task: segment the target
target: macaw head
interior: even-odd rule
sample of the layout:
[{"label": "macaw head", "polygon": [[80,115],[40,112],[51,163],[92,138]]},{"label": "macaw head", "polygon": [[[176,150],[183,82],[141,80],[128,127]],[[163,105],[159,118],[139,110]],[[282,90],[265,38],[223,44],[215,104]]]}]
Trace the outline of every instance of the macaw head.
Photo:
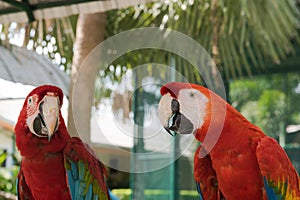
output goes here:
[{"label": "macaw head", "polygon": [[204,123],[205,118],[207,109],[207,105],[209,101],[209,99],[206,94],[201,91],[200,88],[194,85],[187,83],[172,82],[162,86],[161,91],[162,97],[159,103],[159,107],[158,108],[160,121],[168,133],[172,135],[179,134],[190,134],[201,127]]},{"label": "macaw head", "polygon": [[[38,87],[31,91],[26,98],[19,116],[18,121],[15,127],[16,141],[18,148],[27,150],[26,146],[34,144],[39,144],[41,147],[47,144],[49,149],[50,139],[53,146],[61,146],[55,143],[61,143],[63,137],[63,142],[69,136],[66,129],[60,110],[63,102],[63,93],[61,89],[55,86],[49,85],[44,85],[39,87]],[[54,141],[54,135],[56,139]],[[59,134],[55,133],[62,132]]]},{"label": "macaw head", "polygon": [[57,87],[49,85],[45,85],[37,88],[32,91],[27,97],[24,104],[23,108],[26,113],[26,123],[31,133],[38,137],[45,137],[50,140],[51,137],[57,130],[60,122],[59,117],[60,110],[62,103],[63,98],[63,94],[61,90]]},{"label": "macaw head", "polygon": [[[179,82],[172,82],[168,83],[161,87],[161,93],[162,97],[159,103],[158,110],[159,118],[161,123],[167,132],[172,135],[181,134],[194,134],[199,141],[203,140],[211,122],[212,113],[226,105],[225,101],[220,97],[211,91],[204,87],[195,84]],[[218,121],[217,117],[214,116],[214,121]],[[213,103],[214,109],[211,108]]]}]

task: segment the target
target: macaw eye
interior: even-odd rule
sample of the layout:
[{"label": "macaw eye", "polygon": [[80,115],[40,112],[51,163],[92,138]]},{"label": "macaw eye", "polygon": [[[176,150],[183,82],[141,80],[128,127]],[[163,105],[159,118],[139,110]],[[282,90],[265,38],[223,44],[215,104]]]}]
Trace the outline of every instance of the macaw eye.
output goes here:
[{"label": "macaw eye", "polygon": [[35,94],[33,95],[29,97],[28,96],[27,103],[27,112],[28,116],[31,116],[35,111],[36,113],[37,108],[38,98],[39,97]]},{"label": "macaw eye", "polygon": [[32,104],[32,100],[33,102],[32,97],[31,95],[28,99],[28,104]]},{"label": "macaw eye", "polygon": [[195,96],[194,92],[191,92],[190,95],[190,97],[194,97]]}]

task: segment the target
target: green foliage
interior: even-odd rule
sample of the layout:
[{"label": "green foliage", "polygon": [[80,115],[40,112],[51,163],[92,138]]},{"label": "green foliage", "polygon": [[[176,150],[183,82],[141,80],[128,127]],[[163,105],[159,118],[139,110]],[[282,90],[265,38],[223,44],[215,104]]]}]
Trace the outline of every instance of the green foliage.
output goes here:
[{"label": "green foliage", "polygon": [[16,194],[16,179],[18,172],[19,168],[16,166],[14,166],[10,168],[0,168],[0,190],[3,191],[14,194]]},{"label": "green foliage", "polygon": [[245,102],[244,102],[243,106],[239,109],[244,116],[250,121],[255,124],[259,126],[258,123],[258,118],[257,120],[258,112],[259,112],[257,108],[257,101],[247,101]]},{"label": "green foliage", "polygon": [[0,155],[0,167],[5,161],[7,156],[7,152],[6,151],[2,151]]},{"label": "green foliage", "polygon": [[284,119],[285,115],[286,101],[285,102],[286,97],[284,93],[280,91],[276,90],[264,90],[259,97],[257,101],[247,101],[241,109],[242,114],[249,120],[253,123],[260,127],[265,133],[274,137],[278,136],[280,128],[280,122]]},{"label": "green foliage", "polygon": [[247,119],[261,128],[265,133],[277,138],[280,129],[280,124],[286,126],[290,124],[300,124],[300,115],[299,117],[300,110],[299,106],[300,96],[295,90],[300,80],[299,74],[288,74],[281,76],[277,75],[253,78],[253,79],[240,80],[231,82],[230,89],[230,98],[232,105],[244,115]]},{"label": "green foliage", "polygon": [[131,189],[115,189],[111,191],[113,192],[112,193],[116,196],[121,200],[130,200],[131,194],[132,193]]},{"label": "green foliage", "polygon": [[236,109],[240,110],[242,105],[243,107],[246,103],[250,101],[254,101],[258,99],[264,88],[268,87],[268,83],[264,80],[256,81],[245,79],[247,80],[238,81],[234,81],[230,86],[230,97],[231,103]]},{"label": "green foliage", "polygon": [[[296,0],[281,1],[267,0],[242,1],[230,0],[225,1],[209,0],[188,1],[184,0],[172,0],[168,1],[149,3],[118,10],[107,11],[107,23],[105,34],[107,38],[126,30],[143,27],[151,27],[168,28],[179,31],[190,36],[201,44],[214,59],[223,77],[227,79],[248,75],[265,70],[270,66],[265,63],[278,63],[295,52],[292,41],[299,41],[299,35],[297,29],[299,25],[299,11]],[[9,43],[10,39],[24,28],[26,33],[24,45],[32,49],[38,49],[42,53],[47,55],[61,67],[66,70],[70,69],[73,55],[73,46],[78,15],[65,18],[41,20],[29,24],[7,25],[3,26],[0,31],[1,38],[0,43]],[[114,68],[118,65],[130,68],[151,61],[165,64],[170,65],[170,60],[175,58],[168,52],[154,52],[154,54],[147,54],[133,52],[126,55],[114,63]],[[199,83],[199,76],[195,76],[192,66],[179,57],[175,57],[177,71],[187,77],[190,82]],[[114,81],[118,80],[117,70],[105,71]],[[122,69],[122,73],[127,71]]]},{"label": "green foliage", "polygon": [[71,69],[71,65],[73,56],[73,46],[75,39],[76,26],[77,20],[77,16],[72,16],[68,17],[55,19],[45,19],[33,22],[27,27],[30,34],[26,35],[26,39],[25,44],[30,49],[36,50],[36,51],[41,53],[47,56],[55,63],[65,70]]},{"label": "green foliage", "polygon": [[0,25],[0,37],[1,35],[0,43],[8,48],[13,38],[20,37],[20,33],[25,32],[25,38],[22,44],[17,44],[28,48],[28,49],[37,51],[40,54],[47,56],[56,64],[60,66],[64,71],[70,70],[73,54],[73,46],[75,39],[76,26],[78,15],[74,15],[69,17],[53,19],[43,19],[26,24],[18,24],[14,22],[10,24]]},{"label": "green foliage", "polygon": [[[163,200],[168,199],[170,195],[170,191],[164,190],[145,190],[144,193],[145,200],[154,200],[152,199]],[[111,192],[115,195],[121,200],[128,200],[132,199],[130,197],[132,193],[131,189],[115,189]],[[192,191],[188,190],[181,190],[180,193],[180,200],[190,200],[199,199],[199,194],[194,190]]]},{"label": "green foliage", "polygon": [[277,136],[279,134],[280,126],[280,122],[284,121],[285,116],[286,106],[286,97],[284,93],[280,91],[276,90],[267,90],[262,93],[262,94],[259,99],[257,104],[258,114],[258,125],[262,127],[263,131],[273,136]]},{"label": "green foliage", "polygon": [[[127,8],[123,10],[115,10],[108,12],[106,33],[106,37],[134,28],[152,26],[162,28],[168,28],[179,31],[190,36],[201,44],[214,59],[222,75],[227,79],[250,75],[254,72],[262,71],[270,67],[265,63],[278,63],[289,55],[296,53],[291,40],[299,41],[299,36],[297,30],[299,22],[299,12],[295,0],[283,1],[266,0],[264,1],[239,1],[231,0],[225,1],[203,0],[196,1],[176,0],[164,2],[158,2]],[[183,70],[190,65],[187,63],[179,63],[176,58],[177,65],[177,70],[188,78],[194,73],[185,73],[191,70]],[[126,59],[120,60],[119,64],[126,66],[126,62],[121,62],[124,60],[130,61],[131,65],[136,66],[138,63],[132,62],[138,55],[129,54]],[[156,56],[165,59],[168,54],[166,52]]]},{"label": "green foliage", "polygon": [[[19,168],[19,167],[15,165],[9,168],[0,167],[0,185],[0,190],[3,191],[13,194],[16,194],[16,180]],[[7,157],[7,153],[5,152],[0,150],[0,166],[1,166],[6,159]]]}]

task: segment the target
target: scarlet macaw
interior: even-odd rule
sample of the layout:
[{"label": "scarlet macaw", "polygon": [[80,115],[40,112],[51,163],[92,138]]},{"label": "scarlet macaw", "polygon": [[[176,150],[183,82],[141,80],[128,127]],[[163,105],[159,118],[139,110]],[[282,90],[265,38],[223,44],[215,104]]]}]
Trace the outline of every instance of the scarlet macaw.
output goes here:
[{"label": "scarlet macaw", "polygon": [[18,199],[25,199],[64,200],[73,199],[98,199],[105,200],[109,199],[109,192],[105,181],[107,174],[105,167],[96,157],[92,150],[77,137],[70,137],[66,128],[60,109],[63,102],[63,93],[60,88],[49,85],[45,85],[36,88],[27,96],[15,127],[16,144],[21,153],[22,159],[17,183]]},{"label": "scarlet macaw", "polygon": [[[276,140],[266,135],[256,126],[251,123],[236,110],[220,97],[208,89],[195,84],[175,82],[165,84],[161,89],[162,98],[159,103],[159,114],[160,120],[164,127],[171,135],[176,134],[188,134],[193,133],[198,141],[202,144],[196,151],[194,158],[194,176],[201,199],[208,200],[222,199],[233,200],[283,199],[296,200],[300,199],[300,186],[299,176],[293,166],[287,155]],[[207,133],[212,134],[217,134],[217,130],[208,132],[209,128],[216,125],[221,127],[219,137],[209,136],[217,141],[205,140]],[[223,116],[221,112],[227,112]],[[215,145],[211,148],[210,149],[210,145]]]}]

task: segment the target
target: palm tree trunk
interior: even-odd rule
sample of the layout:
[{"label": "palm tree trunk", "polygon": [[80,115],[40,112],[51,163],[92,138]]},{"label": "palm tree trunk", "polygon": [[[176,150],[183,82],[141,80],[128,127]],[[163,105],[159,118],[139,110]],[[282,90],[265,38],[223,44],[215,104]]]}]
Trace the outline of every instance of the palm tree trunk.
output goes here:
[{"label": "palm tree trunk", "polygon": [[[95,75],[97,72],[97,67],[90,67],[82,66],[83,61],[89,54],[99,43],[103,41],[104,37],[106,14],[104,13],[97,13],[93,14],[89,14],[79,15],[77,25],[75,45],[71,74],[71,80],[70,87],[68,124],[68,128],[71,136],[79,136],[86,142],[90,143],[90,128],[91,108],[93,104],[95,79]],[[73,93],[73,89],[76,83],[79,71],[80,73],[80,77],[84,77],[80,81],[76,86],[80,94],[80,101],[74,101],[74,98],[79,98],[79,95],[73,97]],[[73,109],[77,109],[75,113],[80,113],[80,115],[76,114],[74,118]]]}]

